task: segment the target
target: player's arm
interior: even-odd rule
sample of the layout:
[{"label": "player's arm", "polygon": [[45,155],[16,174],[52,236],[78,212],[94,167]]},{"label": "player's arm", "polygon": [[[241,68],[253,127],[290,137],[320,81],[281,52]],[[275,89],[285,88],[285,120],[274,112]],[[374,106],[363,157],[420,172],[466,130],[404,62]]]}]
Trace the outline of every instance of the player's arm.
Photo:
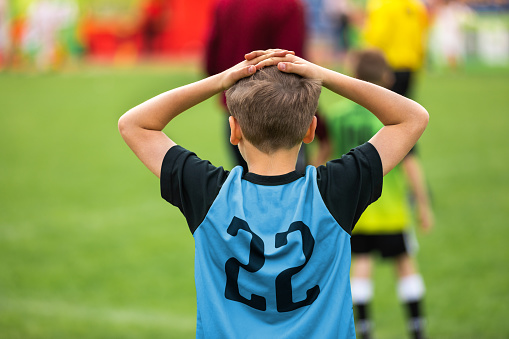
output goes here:
[{"label": "player's arm", "polygon": [[120,118],[118,124],[119,130],[124,140],[136,155],[145,165],[149,170],[159,177],[163,159],[168,150],[176,144],[162,130],[173,118],[197,104],[231,87],[237,80],[255,73],[256,69],[253,65],[267,58],[284,55],[288,51],[274,50],[259,51],[259,55],[254,59],[249,61],[244,61],[223,72],[188,85],[176,88],[158,95],[131,109]]},{"label": "player's arm", "polygon": [[270,65],[277,64],[280,71],[295,73],[308,78],[321,80],[324,87],[363,106],[374,114],[385,126],[373,137],[369,141],[377,150],[381,158],[384,175],[394,168],[406,155],[419,139],[427,125],[429,116],[426,110],[418,103],[377,85],[353,78],[319,66],[293,55],[287,55],[283,57],[271,57],[257,64],[257,69]]},{"label": "player's arm", "polygon": [[421,165],[417,157],[411,153],[409,153],[402,162],[402,167],[408,180],[413,197],[414,196],[416,203],[420,226],[424,231],[428,231],[434,226],[434,217],[429,198],[428,190],[426,186],[425,179]]}]

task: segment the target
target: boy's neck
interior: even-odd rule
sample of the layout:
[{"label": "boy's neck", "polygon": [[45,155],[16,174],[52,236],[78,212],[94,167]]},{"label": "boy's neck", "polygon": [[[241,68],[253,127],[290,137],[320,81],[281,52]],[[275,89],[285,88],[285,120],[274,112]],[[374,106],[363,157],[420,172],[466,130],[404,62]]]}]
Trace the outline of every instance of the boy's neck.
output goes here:
[{"label": "boy's neck", "polygon": [[253,146],[244,144],[243,151],[242,153],[248,165],[249,172],[259,175],[270,176],[284,175],[295,170],[300,145],[288,150],[289,149],[282,149],[269,154],[262,152]]}]

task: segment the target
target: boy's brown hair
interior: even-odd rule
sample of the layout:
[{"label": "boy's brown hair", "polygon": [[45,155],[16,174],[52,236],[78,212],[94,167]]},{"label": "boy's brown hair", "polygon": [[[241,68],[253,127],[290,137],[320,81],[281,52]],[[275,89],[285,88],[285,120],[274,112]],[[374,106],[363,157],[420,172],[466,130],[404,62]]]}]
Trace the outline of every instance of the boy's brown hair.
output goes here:
[{"label": "boy's brown hair", "polygon": [[289,149],[302,142],[316,112],[322,84],[317,80],[307,79],[292,73],[285,73],[278,70],[277,66],[271,66],[261,69],[249,77],[240,80],[226,91],[227,105],[231,115],[236,118],[246,139],[262,152],[269,153],[281,149]]},{"label": "boy's brown hair", "polygon": [[381,51],[374,49],[357,51],[353,56],[353,69],[356,78],[386,87],[387,82],[392,82],[392,72]]}]

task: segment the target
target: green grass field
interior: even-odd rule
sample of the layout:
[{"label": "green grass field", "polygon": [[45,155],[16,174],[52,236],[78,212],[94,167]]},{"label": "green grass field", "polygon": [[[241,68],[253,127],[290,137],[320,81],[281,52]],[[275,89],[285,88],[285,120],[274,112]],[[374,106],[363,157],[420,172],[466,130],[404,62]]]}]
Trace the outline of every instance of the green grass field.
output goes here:
[{"label": "green grass field", "polygon": [[[117,130],[117,120],[127,109],[164,90],[199,79],[202,74],[192,69],[173,67],[161,69],[143,68],[135,70],[86,69],[64,74],[29,75],[0,73],[0,338],[194,338],[196,312],[193,270],[193,240],[179,211],[160,199],[157,178],[144,168],[123,142]],[[431,113],[430,125],[420,143],[422,159],[432,191],[437,223],[433,233],[420,236],[419,264],[427,285],[426,307],[430,338],[509,338],[509,250],[507,245],[509,210],[509,153],[505,134],[509,125],[509,69],[472,68],[458,73],[428,73],[421,76],[416,97]],[[214,98],[179,116],[167,130],[174,140],[217,165],[231,166],[222,137],[224,119]],[[403,311],[396,299],[392,266],[380,261],[376,268],[374,311],[377,338],[406,338]],[[325,90],[320,101],[323,110],[337,98]]]}]

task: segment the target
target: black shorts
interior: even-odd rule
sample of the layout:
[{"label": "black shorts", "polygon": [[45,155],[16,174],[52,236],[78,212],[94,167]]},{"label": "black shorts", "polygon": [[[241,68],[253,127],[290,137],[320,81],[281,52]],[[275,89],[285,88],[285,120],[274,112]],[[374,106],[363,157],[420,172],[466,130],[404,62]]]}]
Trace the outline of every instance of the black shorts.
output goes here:
[{"label": "black shorts", "polygon": [[411,251],[408,245],[408,242],[404,233],[398,233],[394,234],[372,235],[352,235],[351,240],[351,246],[352,254],[364,254],[379,253],[384,258],[393,258],[406,253],[410,253]]},{"label": "black shorts", "polygon": [[391,90],[403,96],[408,97],[412,97],[413,91],[413,72],[409,70],[398,70],[394,72],[394,77],[395,77],[393,86],[392,86]]}]

